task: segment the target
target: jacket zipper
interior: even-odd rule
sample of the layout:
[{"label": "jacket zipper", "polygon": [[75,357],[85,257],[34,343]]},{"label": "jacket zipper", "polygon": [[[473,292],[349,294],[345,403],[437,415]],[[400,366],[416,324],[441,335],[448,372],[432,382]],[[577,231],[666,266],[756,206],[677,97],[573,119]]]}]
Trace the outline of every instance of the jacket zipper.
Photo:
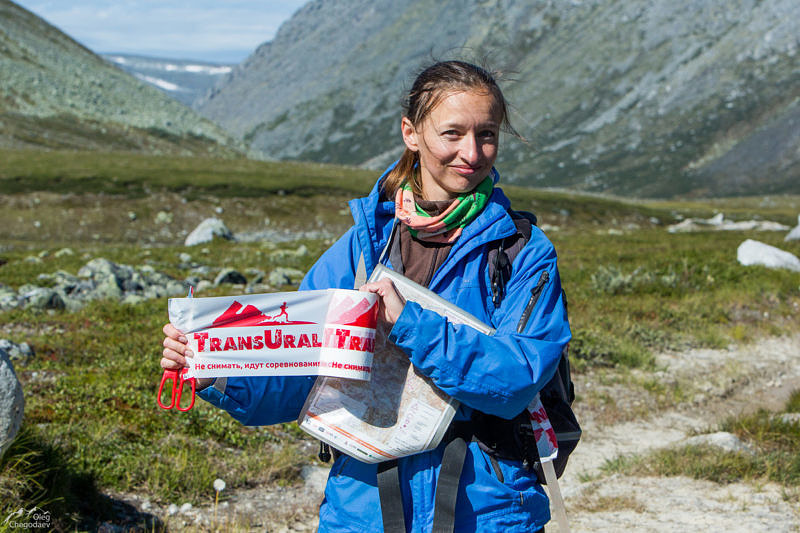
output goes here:
[{"label": "jacket zipper", "polygon": [[517,333],[521,334],[525,329],[530,318],[530,316],[543,290],[545,284],[549,279],[549,274],[545,269],[542,273],[535,287],[531,288],[531,296],[522,314],[517,327]]}]

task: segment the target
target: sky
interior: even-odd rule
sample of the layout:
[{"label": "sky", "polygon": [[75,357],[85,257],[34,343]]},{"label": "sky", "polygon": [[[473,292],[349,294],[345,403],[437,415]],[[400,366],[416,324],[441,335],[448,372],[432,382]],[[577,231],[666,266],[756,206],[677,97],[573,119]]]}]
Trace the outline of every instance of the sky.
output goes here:
[{"label": "sky", "polygon": [[18,4],[41,17],[96,53],[124,53],[176,59],[187,59],[238,63],[252,53],[257,46],[272,39],[280,25],[308,0],[42,0],[13,0]]}]

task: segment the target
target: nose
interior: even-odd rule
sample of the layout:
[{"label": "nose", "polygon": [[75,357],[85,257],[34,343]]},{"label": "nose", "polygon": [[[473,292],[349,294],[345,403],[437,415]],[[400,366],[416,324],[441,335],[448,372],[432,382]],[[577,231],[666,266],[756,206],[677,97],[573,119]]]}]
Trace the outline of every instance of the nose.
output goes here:
[{"label": "nose", "polygon": [[478,140],[473,132],[468,134],[463,136],[460,148],[460,155],[463,161],[468,164],[473,165],[478,164],[480,157],[480,146]]}]

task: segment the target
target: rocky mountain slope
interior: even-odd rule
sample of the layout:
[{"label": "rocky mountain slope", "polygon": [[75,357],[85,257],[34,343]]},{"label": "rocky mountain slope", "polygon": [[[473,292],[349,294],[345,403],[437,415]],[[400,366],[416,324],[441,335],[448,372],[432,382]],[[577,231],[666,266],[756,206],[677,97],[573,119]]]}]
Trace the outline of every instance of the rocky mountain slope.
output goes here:
[{"label": "rocky mountain slope", "polygon": [[416,70],[434,57],[488,58],[490,65],[510,73],[503,87],[513,106],[512,122],[529,142],[507,139],[498,164],[506,180],[533,186],[571,187],[593,191],[646,196],[755,194],[800,191],[800,63],[797,59],[800,4],[794,0],[732,0],[722,3],[711,0],[591,0],[566,2],[517,0],[312,0],[282,26],[273,41],[263,44],[199,105],[201,112],[251,144],[252,149],[265,157],[303,159],[381,167],[399,154],[399,103]]},{"label": "rocky mountain slope", "polygon": [[157,58],[124,54],[101,54],[102,57],[140,80],[153,86],[182,103],[191,107],[195,102],[203,97],[225,75],[232,71],[233,65],[194,61]]},{"label": "rocky mountain slope", "polygon": [[30,147],[121,150],[193,154],[203,153],[232,154],[238,144],[214,124],[166,95],[113,66],[40,18],[8,0],[0,0],[0,147]]}]

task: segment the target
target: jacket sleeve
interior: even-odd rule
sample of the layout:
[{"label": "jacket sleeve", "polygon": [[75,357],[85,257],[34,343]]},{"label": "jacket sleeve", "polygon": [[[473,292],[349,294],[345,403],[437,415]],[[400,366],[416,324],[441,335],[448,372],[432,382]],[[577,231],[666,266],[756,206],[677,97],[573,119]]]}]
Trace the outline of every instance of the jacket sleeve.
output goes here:
[{"label": "jacket sleeve", "polygon": [[[534,236],[514,260],[512,276],[506,287],[506,295],[493,315],[495,335],[485,335],[468,326],[453,324],[437,313],[423,309],[418,303],[409,301],[391,331],[390,338],[408,354],[412,363],[446,393],[468,406],[486,413],[509,419],[520,413],[554,374],[563,348],[571,337],[564,305],[554,248],[539,230],[534,228]],[[527,322],[522,318],[528,306],[532,306]],[[535,292],[540,280],[543,284],[537,299]]]},{"label": "jacket sleeve", "polygon": [[[226,411],[234,418],[245,425],[267,425],[296,420],[316,378],[315,376],[264,376],[260,377],[228,377],[223,392],[212,386],[198,392],[199,397]],[[352,228],[324,253],[307,274],[298,290],[309,290],[331,288],[352,288],[355,276],[354,260],[356,245],[355,233]]]}]

